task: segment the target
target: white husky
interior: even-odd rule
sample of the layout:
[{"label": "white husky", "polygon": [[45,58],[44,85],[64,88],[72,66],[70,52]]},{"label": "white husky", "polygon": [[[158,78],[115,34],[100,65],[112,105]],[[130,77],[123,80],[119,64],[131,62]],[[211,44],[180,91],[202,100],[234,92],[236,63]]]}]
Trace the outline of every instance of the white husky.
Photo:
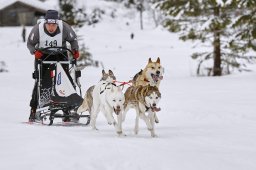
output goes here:
[{"label": "white husky", "polygon": [[[122,115],[124,104],[124,99],[125,101],[124,95],[120,87],[118,87],[112,82],[116,79],[111,69],[107,74],[103,69],[102,74],[102,78],[97,85],[90,87],[87,91],[82,105],[79,107],[77,112],[89,111],[91,115],[91,119],[90,124],[91,125],[93,129],[97,129],[96,126],[96,120],[97,116],[100,111],[103,112],[107,120],[109,125],[113,124],[115,128],[118,135],[122,135]],[[113,115],[113,111],[117,116],[117,120],[116,122]]]}]

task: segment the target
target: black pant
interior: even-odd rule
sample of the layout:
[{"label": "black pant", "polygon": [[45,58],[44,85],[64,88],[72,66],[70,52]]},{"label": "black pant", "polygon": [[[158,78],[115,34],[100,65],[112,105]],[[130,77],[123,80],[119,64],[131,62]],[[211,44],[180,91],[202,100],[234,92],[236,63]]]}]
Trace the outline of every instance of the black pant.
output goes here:
[{"label": "black pant", "polygon": [[[40,95],[44,94],[49,95],[51,95],[48,93],[51,93],[53,84],[54,83],[51,77],[51,71],[55,70],[56,69],[56,65],[54,64],[42,64],[41,71],[41,77],[42,81],[41,82]],[[36,109],[39,103],[38,102],[39,95],[38,94],[38,87],[39,81],[38,77],[33,77],[35,78],[35,82],[34,87],[32,93],[32,97],[30,103],[30,107],[34,109]],[[52,56],[54,55],[48,56],[49,55],[44,55],[42,58],[43,61],[65,61],[69,60],[64,56],[62,55],[58,55]],[[74,85],[71,77],[69,73],[69,65],[67,64],[62,64],[62,66],[67,75],[72,83]],[[35,60],[35,70],[34,75],[36,75],[35,73],[37,72],[38,60]]]}]

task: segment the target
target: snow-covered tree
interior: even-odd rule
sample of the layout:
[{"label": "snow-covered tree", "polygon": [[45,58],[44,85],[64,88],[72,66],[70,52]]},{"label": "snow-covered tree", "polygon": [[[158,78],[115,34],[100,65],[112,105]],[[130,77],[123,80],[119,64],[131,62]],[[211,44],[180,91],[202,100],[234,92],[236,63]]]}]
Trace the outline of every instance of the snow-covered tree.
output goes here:
[{"label": "snow-covered tree", "polygon": [[254,0],[241,0],[237,2],[237,11],[238,15],[235,22],[233,26],[237,31],[235,38],[231,43],[232,48],[243,51],[246,51],[252,49],[256,52],[256,5],[256,1]]},{"label": "snow-covered tree", "polygon": [[199,62],[197,73],[200,74],[201,66],[203,62],[211,60],[213,61],[213,64],[207,68],[209,72],[208,71],[208,75],[219,76],[223,74],[229,74],[231,68],[236,68],[241,69],[242,66],[239,62],[243,54],[239,54],[234,51],[231,47],[232,35],[235,35],[236,30],[232,27],[233,23],[233,19],[237,14],[237,2],[239,1],[233,0],[164,0],[158,4],[161,10],[165,11],[167,18],[164,23],[165,27],[172,32],[180,32],[180,39],[185,40],[200,40],[203,44],[212,46],[213,51],[209,52],[198,52],[193,54],[192,57],[193,59],[197,59]]},{"label": "snow-covered tree", "polygon": [[61,11],[60,15],[61,15],[62,20],[66,21],[67,23],[71,25],[75,25],[80,27],[86,22],[86,18],[87,16],[84,7],[79,7],[79,8],[75,6],[76,2],[76,0],[59,0],[59,4]]}]

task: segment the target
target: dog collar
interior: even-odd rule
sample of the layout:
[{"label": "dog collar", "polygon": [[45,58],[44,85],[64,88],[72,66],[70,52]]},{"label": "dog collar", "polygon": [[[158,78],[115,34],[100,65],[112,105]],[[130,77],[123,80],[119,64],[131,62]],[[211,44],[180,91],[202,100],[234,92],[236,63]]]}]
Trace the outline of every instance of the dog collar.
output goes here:
[{"label": "dog collar", "polygon": [[144,78],[145,83],[146,82],[150,82],[148,79]]}]

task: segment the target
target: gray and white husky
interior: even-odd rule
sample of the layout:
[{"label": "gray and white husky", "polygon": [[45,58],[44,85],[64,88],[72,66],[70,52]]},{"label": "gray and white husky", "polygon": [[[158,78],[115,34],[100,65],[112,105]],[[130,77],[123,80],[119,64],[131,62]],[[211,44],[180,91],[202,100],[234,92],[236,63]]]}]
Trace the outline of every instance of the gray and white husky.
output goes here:
[{"label": "gray and white husky", "polygon": [[[132,86],[128,88],[127,89],[125,93],[125,100],[123,118],[124,122],[127,111],[131,108],[135,108],[136,111],[135,128],[134,130],[135,134],[138,134],[139,126],[139,118],[143,119],[145,122],[149,131],[150,131],[152,137],[156,137],[155,130],[155,121],[156,117],[155,113],[161,110],[157,106],[158,102],[160,101],[161,95],[161,94],[156,86],[151,86],[149,85],[145,86],[139,85],[137,86]],[[147,111],[148,115],[145,115]]]},{"label": "gray and white husky", "polygon": [[[121,88],[116,86],[113,82],[116,78],[111,70],[109,70],[107,74],[103,69],[102,72],[102,77],[98,84],[90,87],[87,91],[85,95],[84,100],[81,106],[79,107],[77,112],[79,113],[84,111],[88,111],[91,115],[91,119],[90,124],[93,129],[97,129],[96,126],[96,122],[97,116],[100,111],[104,114],[107,120],[108,124],[113,124],[115,128],[118,135],[122,135],[122,115],[124,103],[125,98]],[[114,118],[113,111],[116,115],[117,119],[117,122]]]}]

